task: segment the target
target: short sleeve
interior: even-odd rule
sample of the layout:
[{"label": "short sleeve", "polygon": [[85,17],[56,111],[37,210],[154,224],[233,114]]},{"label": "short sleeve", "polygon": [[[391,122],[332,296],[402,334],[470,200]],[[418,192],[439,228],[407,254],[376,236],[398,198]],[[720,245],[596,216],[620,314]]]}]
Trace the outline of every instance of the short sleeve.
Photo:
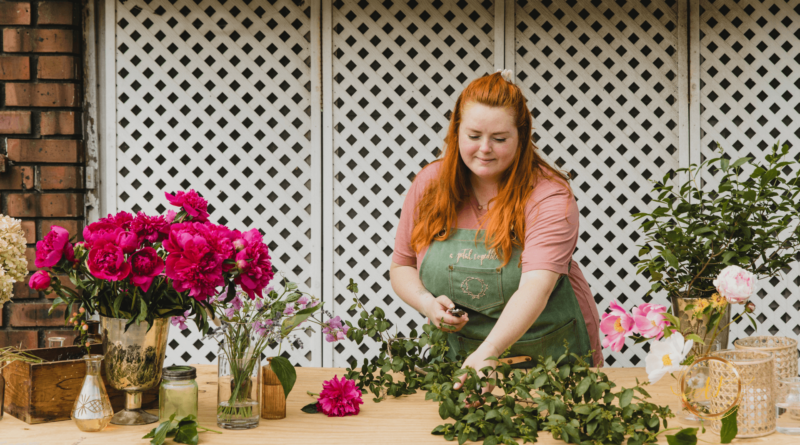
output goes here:
[{"label": "short sleeve", "polygon": [[401,214],[396,233],[394,249],[392,257],[392,261],[398,265],[407,266],[417,266],[417,255],[411,245],[411,237],[414,226],[416,208],[419,201],[422,197],[427,186],[434,177],[438,171],[439,166],[435,164],[422,169],[417,175],[411,185],[407,193],[402,207]]},{"label": "short sleeve", "polygon": [[534,270],[549,270],[553,272],[566,275],[577,242],[579,231],[579,214],[576,199],[565,186],[555,181],[547,181],[536,187],[526,207],[526,229],[524,247],[522,255],[522,273]]}]

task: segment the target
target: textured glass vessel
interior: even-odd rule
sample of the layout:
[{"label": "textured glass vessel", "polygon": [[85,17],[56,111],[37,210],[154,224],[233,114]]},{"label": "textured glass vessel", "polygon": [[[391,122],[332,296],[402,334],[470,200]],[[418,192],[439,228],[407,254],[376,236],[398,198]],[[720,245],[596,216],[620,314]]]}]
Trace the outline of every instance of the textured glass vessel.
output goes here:
[{"label": "textured glass vessel", "polygon": [[71,416],[80,430],[86,432],[95,432],[102,431],[109,423],[114,413],[100,373],[100,368],[103,357],[102,355],[90,355],[84,357],[86,364],[86,373],[80,393],[74,403]]},{"label": "textured glass vessel", "polygon": [[196,382],[196,368],[189,366],[172,366],[163,368],[162,377],[162,381],[159,392],[159,423],[169,420],[170,416],[175,415],[174,420],[179,420],[189,415],[197,416],[198,412],[198,386]]}]

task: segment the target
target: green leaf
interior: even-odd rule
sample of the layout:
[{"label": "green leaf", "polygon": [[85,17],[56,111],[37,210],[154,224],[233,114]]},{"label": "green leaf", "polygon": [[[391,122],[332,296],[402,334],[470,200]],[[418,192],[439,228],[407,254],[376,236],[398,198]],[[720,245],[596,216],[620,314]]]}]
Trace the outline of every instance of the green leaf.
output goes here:
[{"label": "green leaf", "polygon": [[297,379],[296,370],[286,358],[279,356],[270,359],[270,366],[271,368],[278,378],[284,390],[285,396],[287,398]]},{"label": "green leaf", "polygon": [[301,411],[309,414],[315,414],[319,412],[316,407],[317,403],[316,401],[305,406],[301,409]]},{"label": "green leaf", "polygon": [[703,344],[703,341],[701,337],[699,337],[699,335],[692,333],[690,334],[688,334],[685,339],[688,340],[693,340],[695,344]]},{"label": "green leaf", "polygon": [[576,389],[575,394],[579,396],[583,396],[584,393],[588,390],[594,379],[593,379],[588,376],[587,376],[579,383]]},{"label": "green leaf", "polygon": [[153,439],[150,441],[151,445],[162,445],[166,439],[168,433],[174,420],[175,414],[172,414],[169,420],[165,421],[160,424],[146,435],[142,439],[151,438]]},{"label": "green leaf", "polygon": [[729,444],[738,433],[737,416],[738,418],[738,406],[736,406],[728,412],[723,418],[720,433],[720,440],[722,444]]},{"label": "green leaf", "polygon": [[745,313],[754,329],[754,331],[757,331],[757,324],[756,322],[749,313]]},{"label": "green leaf", "polygon": [[667,435],[667,441],[669,445],[693,445],[697,444],[697,428],[687,428],[680,430],[676,435]]},{"label": "green leaf", "polygon": [[666,249],[661,252],[661,253],[664,258],[673,268],[678,269],[679,265],[679,263],[677,259],[673,253],[670,250]]},{"label": "green leaf", "polygon": [[192,421],[190,424],[179,425],[174,437],[173,440],[178,443],[183,443],[193,445],[197,445],[199,440],[197,429],[197,425],[196,421]]},{"label": "green leaf", "polygon": [[497,439],[495,435],[490,435],[486,437],[483,443],[483,445],[496,445],[498,444]]},{"label": "green leaf", "polygon": [[736,169],[734,168],[736,168],[746,163],[747,162],[752,158],[748,157],[743,157],[738,159],[729,167]]},{"label": "green leaf", "polygon": [[633,390],[631,389],[625,389],[620,396],[620,407],[623,408],[627,407],[630,404],[633,397]]}]

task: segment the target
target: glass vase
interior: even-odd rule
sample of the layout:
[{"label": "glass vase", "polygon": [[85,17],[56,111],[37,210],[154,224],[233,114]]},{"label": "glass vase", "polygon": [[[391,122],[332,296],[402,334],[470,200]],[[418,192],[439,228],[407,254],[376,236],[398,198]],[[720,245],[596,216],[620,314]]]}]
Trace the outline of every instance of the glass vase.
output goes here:
[{"label": "glass vase", "polygon": [[74,403],[71,416],[80,430],[86,432],[98,432],[103,430],[109,423],[114,413],[100,373],[100,368],[104,355],[88,355],[84,357],[86,364],[86,373],[80,393]]},{"label": "glass vase", "polygon": [[[695,396],[694,401],[695,405],[701,410],[709,408],[710,400],[697,400],[697,395],[706,392],[706,384],[708,380],[709,372],[708,362],[702,364],[698,364],[693,371],[693,375],[686,381],[687,390],[692,392]],[[681,422],[693,424],[695,423],[699,424],[701,420],[698,416],[688,410],[686,406],[682,402],[680,412],[676,415]],[[709,354],[722,349],[720,340],[716,339],[709,349]],[[699,360],[703,354],[701,351],[695,360]],[[705,346],[700,346],[705,350]]]},{"label": "glass vase", "polygon": [[250,324],[238,323],[232,323],[227,332],[225,341],[221,344],[218,356],[218,388],[217,425],[226,429],[247,429],[256,428],[259,424],[260,419],[261,369],[261,351],[256,350],[257,339]]}]

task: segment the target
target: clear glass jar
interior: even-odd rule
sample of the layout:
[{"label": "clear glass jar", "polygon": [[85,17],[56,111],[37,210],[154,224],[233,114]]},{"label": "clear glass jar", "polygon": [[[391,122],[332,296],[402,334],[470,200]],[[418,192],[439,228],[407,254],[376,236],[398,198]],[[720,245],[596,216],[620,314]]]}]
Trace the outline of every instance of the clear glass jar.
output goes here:
[{"label": "clear glass jar", "polygon": [[226,429],[247,429],[256,428],[259,424],[261,411],[260,407],[261,385],[261,352],[256,349],[260,336],[258,336],[250,323],[231,323],[226,334],[226,340],[221,344],[218,356],[218,382],[217,425]]},{"label": "clear glass jar", "polygon": [[173,366],[163,368],[162,381],[159,392],[159,423],[169,420],[170,416],[175,413],[175,421],[179,420],[188,415],[198,416],[198,386],[196,382],[196,368],[189,366]]}]

